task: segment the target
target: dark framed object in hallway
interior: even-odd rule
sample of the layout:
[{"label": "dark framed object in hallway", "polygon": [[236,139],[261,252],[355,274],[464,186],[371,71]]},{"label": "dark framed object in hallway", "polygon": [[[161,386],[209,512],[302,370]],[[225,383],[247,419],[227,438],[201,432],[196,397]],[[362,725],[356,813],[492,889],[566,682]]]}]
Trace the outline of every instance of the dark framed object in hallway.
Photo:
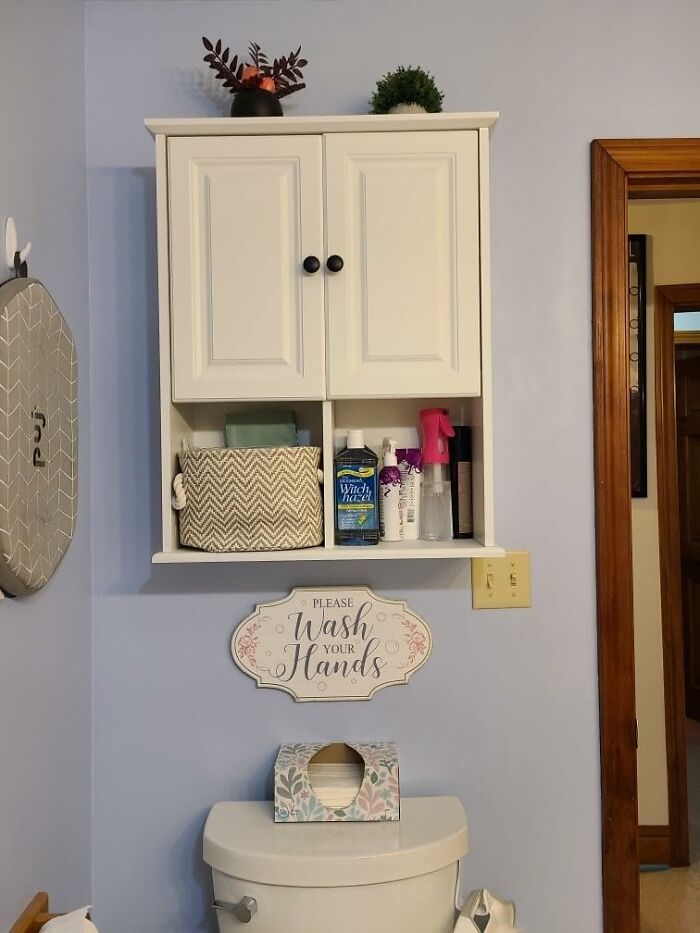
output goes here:
[{"label": "dark framed object in hallway", "polygon": [[629,388],[630,406],[630,421],[631,495],[635,498],[647,498],[647,391],[646,312],[646,235],[633,234],[628,236],[629,254],[628,284],[629,298],[629,352],[630,384]]}]

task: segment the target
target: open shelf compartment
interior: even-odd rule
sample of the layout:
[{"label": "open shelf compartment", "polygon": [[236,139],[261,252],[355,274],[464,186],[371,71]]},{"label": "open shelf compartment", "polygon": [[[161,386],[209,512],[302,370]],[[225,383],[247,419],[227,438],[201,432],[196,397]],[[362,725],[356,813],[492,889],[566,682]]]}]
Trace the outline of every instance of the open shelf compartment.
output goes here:
[{"label": "open shelf compartment", "polygon": [[[284,562],[289,561],[443,559],[463,559],[501,555],[505,552],[493,541],[493,506],[491,448],[490,437],[485,436],[482,397],[451,399],[400,399],[260,402],[209,402],[169,403],[163,439],[163,549],[152,556],[154,563]],[[172,479],[179,470],[177,455],[183,439],[193,446],[223,446],[226,413],[257,407],[294,410],[300,442],[323,448],[325,543],[319,547],[286,551],[240,552],[213,553],[179,546],[177,513],[171,508]],[[362,428],[366,443],[380,458],[383,438],[394,437],[399,447],[419,447],[418,412],[424,407],[444,407],[449,409],[454,422],[472,426],[474,538],[439,542],[415,541],[385,542],[372,546],[336,546],[334,541],[333,458],[344,446],[348,428]]]}]

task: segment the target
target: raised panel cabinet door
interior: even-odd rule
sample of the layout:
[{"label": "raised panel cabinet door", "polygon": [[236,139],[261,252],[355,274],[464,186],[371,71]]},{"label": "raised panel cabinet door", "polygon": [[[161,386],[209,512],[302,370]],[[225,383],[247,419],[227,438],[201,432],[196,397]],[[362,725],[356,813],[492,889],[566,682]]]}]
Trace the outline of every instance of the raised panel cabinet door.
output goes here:
[{"label": "raised panel cabinet door", "polygon": [[324,137],[326,168],[326,256],[340,256],[343,262],[339,271],[326,270],[329,397],[419,397],[480,394],[480,296],[478,132],[474,131],[336,134]]},{"label": "raised panel cabinet door", "polygon": [[324,399],[325,395],[324,317],[324,277],[322,271],[311,274],[303,270],[304,259],[311,255],[323,260],[322,137],[282,137],[210,137],[169,139],[168,151],[173,393],[174,401],[209,399]]}]

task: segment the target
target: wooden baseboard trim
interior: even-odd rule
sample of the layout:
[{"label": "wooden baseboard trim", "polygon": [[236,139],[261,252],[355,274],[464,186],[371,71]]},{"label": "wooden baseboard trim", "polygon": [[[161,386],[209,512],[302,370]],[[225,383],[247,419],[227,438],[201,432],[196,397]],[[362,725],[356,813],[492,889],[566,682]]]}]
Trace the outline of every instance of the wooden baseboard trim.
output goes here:
[{"label": "wooden baseboard trim", "polygon": [[666,825],[648,825],[639,827],[639,859],[640,865],[671,865],[671,842],[670,827]]}]

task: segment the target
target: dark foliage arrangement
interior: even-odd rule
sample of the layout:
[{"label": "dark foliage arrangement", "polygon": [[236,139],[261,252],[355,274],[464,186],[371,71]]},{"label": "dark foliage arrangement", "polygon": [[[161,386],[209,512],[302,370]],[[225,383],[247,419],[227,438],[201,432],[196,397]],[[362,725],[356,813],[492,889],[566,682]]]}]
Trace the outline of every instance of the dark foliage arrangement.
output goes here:
[{"label": "dark foliage arrangement", "polygon": [[399,104],[415,103],[420,105],[428,112],[441,112],[444,95],[438,88],[432,75],[420,67],[400,66],[395,71],[385,74],[378,82],[370,103],[372,113],[385,114],[393,107]]},{"label": "dark foliage arrangement", "polygon": [[301,47],[287,55],[273,61],[272,66],[258,43],[250,42],[248,51],[249,61],[245,62],[235,54],[231,57],[229,48],[224,48],[221,38],[214,43],[204,36],[202,41],[207,53],[203,60],[216,72],[216,76],[232,94],[254,88],[268,91],[278,98],[282,98],[305,88],[302,69],[308,65],[308,61],[301,57]]}]

